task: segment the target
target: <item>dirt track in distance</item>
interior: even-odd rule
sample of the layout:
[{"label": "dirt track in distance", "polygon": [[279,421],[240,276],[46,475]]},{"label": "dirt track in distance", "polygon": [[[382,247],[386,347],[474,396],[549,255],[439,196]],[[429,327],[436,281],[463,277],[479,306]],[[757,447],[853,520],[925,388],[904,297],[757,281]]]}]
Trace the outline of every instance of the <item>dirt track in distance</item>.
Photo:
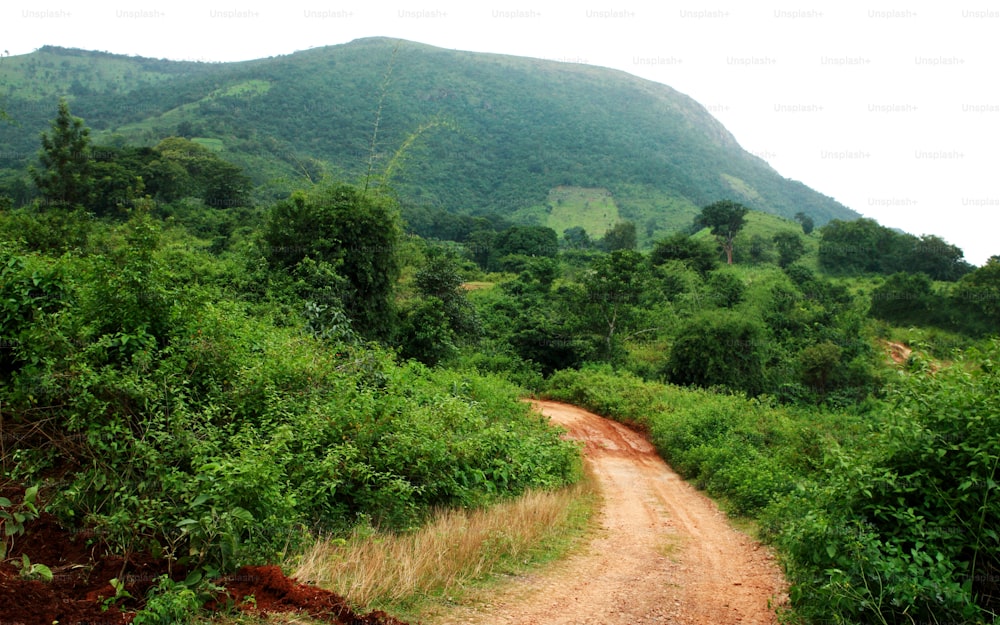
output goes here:
[{"label": "dirt track in distance", "polygon": [[663,462],[649,442],[624,426],[570,405],[547,401],[533,401],[534,407],[568,430],[570,438],[584,442],[586,459],[597,479],[604,500],[599,518],[600,530],[584,550],[537,574],[525,576],[499,589],[490,604],[473,608],[459,608],[438,623],[442,625],[568,625],[572,624],[633,625],[657,623],[713,625],[777,623],[773,606],[785,599],[787,587],[776,561],[764,546],[732,528],[713,502],[688,484]]}]

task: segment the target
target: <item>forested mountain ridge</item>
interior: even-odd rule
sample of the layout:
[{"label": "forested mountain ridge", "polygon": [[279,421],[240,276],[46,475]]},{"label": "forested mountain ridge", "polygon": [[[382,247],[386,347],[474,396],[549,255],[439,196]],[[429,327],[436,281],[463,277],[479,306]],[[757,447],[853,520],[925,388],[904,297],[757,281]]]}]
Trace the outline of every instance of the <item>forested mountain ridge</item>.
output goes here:
[{"label": "forested mountain ridge", "polygon": [[760,159],[741,149],[733,136],[700,104],[667,86],[605,68],[501,55],[454,51],[394,39],[372,38],[255,61],[216,64],[157,60],[49,47],[0,62],[0,94],[13,122],[0,127],[5,150],[0,159],[1,185],[35,158],[38,134],[55,112],[55,96],[68,95],[75,113],[89,121],[96,143],[153,145],[171,134],[200,139],[246,169],[264,191],[278,198],[305,178],[361,178],[369,169],[374,122],[379,119],[373,170],[387,174],[406,211],[428,209],[469,214],[496,214],[522,222],[546,225],[551,189],[563,186],[610,190],[622,218],[638,223],[644,241],[685,226],[701,206],[721,198],[735,199],[759,210],[789,217],[800,211],[812,215],[820,226],[831,219],[853,219],[858,215],[837,202],[779,174]]}]

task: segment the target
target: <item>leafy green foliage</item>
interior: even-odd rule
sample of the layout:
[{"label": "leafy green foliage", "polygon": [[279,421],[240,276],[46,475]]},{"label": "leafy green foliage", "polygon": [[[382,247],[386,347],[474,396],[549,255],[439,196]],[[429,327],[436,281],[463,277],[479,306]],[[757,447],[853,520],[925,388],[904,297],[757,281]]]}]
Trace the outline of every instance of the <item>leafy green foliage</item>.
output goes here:
[{"label": "leafy green foliage", "polygon": [[664,372],[670,381],[680,384],[689,384],[704,387],[723,386],[752,395],[760,394],[765,389],[765,374],[764,370],[769,344],[764,328],[759,322],[734,313],[713,311],[697,315],[683,327],[671,349],[669,359],[664,367]]},{"label": "leafy green foliage", "polygon": [[953,306],[963,314],[963,323],[958,326],[977,334],[993,334],[1000,325],[1000,256],[993,256],[981,267],[963,277],[956,286],[952,295]]},{"label": "leafy green foliage", "polygon": [[826,393],[829,384],[841,362],[843,351],[839,346],[827,340],[804,348],[798,355],[799,365],[802,372],[802,379],[805,385],[817,389],[821,395]]},{"label": "leafy green foliage", "polygon": [[[0,528],[2,528],[2,539],[0,539],[0,561],[2,561],[10,551],[16,536],[24,535],[25,529],[25,524],[38,518],[39,511],[36,505],[38,486],[33,486],[26,489],[20,502],[16,505],[5,497],[0,497]],[[22,570],[22,575],[31,574],[26,572],[31,570],[31,566],[25,556],[24,562],[25,566]],[[51,580],[51,571],[48,571],[48,579]]]},{"label": "leafy green foliage", "polygon": [[720,200],[702,208],[701,212],[696,218],[694,223],[697,228],[708,228],[726,254],[728,264],[733,264],[733,247],[735,238],[745,224],[745,217],[749,209],[739,203],[729,200]]},{"label": "leafy green foliage", "polygon": [[229,208],[246,205],[249,201],[250,180],[239,167],[221,159],[205,147],[186,139],[171,137],[163,140],[154,148],[143,147],[91,146],[90,131],[81,119],[71,116],[65,99],[60,102],[57,116],[51,123],[51,137],[47,132],[42,134],[42,149],[39,154],[42,170],[30,169],[31,176],[42,196],[43,206],[84,209],[97,215],[121,217],[136,209],[142,209],[152,205],[154,200],[170,202],[186,196],[197,196],[207,205],[216,208]]},{"label": "leafy green foliage", "polygon": [[822,268],[828,272],[843,274],[874,273],[891,274],[904,271],[925,273],[933,279],[955,281],[973,269],[964,259],[962,250],[933,235],[926,235],[920,238],[907,234],[900,234],[869,219],[859,219],[849,222],[834,220],[821,229],[822,238],[819,249],[819,261]]},{"label": "leafy green foliage", "polygon": [[[52,494],[47,507],[71,527],[88,527],[115,553],[149,549],[190,570],[208,573],[273,559],[314,531],[343,531],[362,521],[398,529],[413,526],[435,505],[475,506],[533,488],[555,487],[578,478],[579,452],[518,400],[519,390],[496,376],[428,369],[417,363],[400,365],[388,351],[358,342],[321,305],[276,292],[276,300],[247,303],[242,287],[251,283],[244,263],[227,263],[212,256],[184,230],[155,224],[147,215],[135,215],[124,225],[97,224],[88,253],[55,257],[20,252],[11,242],[3,246],[3,336],[12,343],[0,391],[6,429],[21,441],[3,460],[12,479],[36,483]],[[182,588],[164,587],[146,608],[164,619],[195,604],[200,586],[194,582]],[[419,280],[430,292],[451,279],[444,271],[432,271]],[[295,304],[289,317],[284,303]]]},{"label": "leafy green foliage", "polygon": [[733,308],[744,299],[746,288],[739,276],[731,272],[721,270],[713,272],[706,281],[706,285],[708,292],[708,298],[722,308]]},{"label": "leafy green foliage", "polygon": [[650,261],[655,265],[661,265],[670,260],[675,260],[683,262],[691,268],[704,275],[716,267],[718,259],[717,249],[708,241],[691,237],[684,233],[676,233],[669,237],[657,242],[650,254]]},{"label": "leafy green foliage", "polygon": [[870,314],[877,318],[896,323],[926,323],[931,320],[936,298],[933,293],[930,279],[924,274],[897,273],[891,276],[880,286],[873,290]]},{"label": "leafy green foliage", "polygon": [[431,366],[458,353],[459,344],[476,341],[481,331],[476,312],[467,299],[465,292],[461,287],[463,280],[460,274],[457,260],[443,251],[432,249],[424,265],[415,275],[415,285],[422,299],[403,313],[400,332],[401,356],[405,358],[415,358]]},{"label": "leafy green foliage", "polygon": [[215,208],[231,208],[248,204],[251,181],[243,172],[241,168],[222,159],[209,149],[193,141],[179,137],[168,137],[159,142],[152,152],[152,159],[146,163],[147,178],[151,178],[151,190],[164,200],[169,201],[186,196],[201,197],[207,206]]},{"label": "leafy green foliage", "polygon": [[459,353],[459,338],[452,324],[444,301],[434,295],[422,299],[405,312],[399,331],[401,347],[400,355],[404,358],[414,358],[427,365],[433,366]]},{"label": "leafy green foliage", "polygon": [[63,98],[59,100],[57,117],[52,121],[50,131],[41,133],[42,148],[38,155],[42,170],[31,169],[31,176],[46,202],[54,206],[65,208],[90,207],[95,191],[91,163],[89,129],[84,126],[83,120],[72,115],[67,101]]},{"label": "leafy green foliage", "polygon": [[800,237],[794,233],[790,232],[778,232],[773,237],[773,241],[779,256],[778,262],[781,267],[786,267],[795,262],[805,254],[805,247]]},{"label": "leafy green foliage", "polygon": [[499,259],[511,255],[521,255],[531,257],[542,257],[553,258],[559,253],[558,238],[554,230],[550,228],[541,226],[512,226],[497,234],[493,242],[495,257]]},{"label": "leafy green foliage", "polygon": [[572,249],[588,249],[593,245],[589,235],[583,227],[575,226],[564,230],[563,235],[563,239],[568,247]]},{"label": "leafy green foliage", "polygon": [[38,580],[47,583],[53,580],[53,573],[49,566],[39,563],[32,563],[27,555],[22,553],[20,561],[14,561],[20,570],[19,575],[22,579],[29,580]]},{"label": "leafy green foliage", "polygon": [[644,320],[639,309],[657,295],[649,266],[641,254],[632,250],[622,249],[596,259],[591,264],[591,269],[582,279],[583,290],[578,293],[577,309],[581,314],[582,326],[599,337],[605,358],[613,359],[618,356],[623,338],[645,330],[641,325]]},{"label": "leafy green foliage", "polygon": [[606,231],[599,243],[600,247],[609,252],[613,252],[617,250],[635,250],[637,247],[637,236],[635,224],[629,221],[620,221],[611,228]]},{"label": "leafy green foliage", "polygon": [[936,280],[949,281],[955,281],[973,270],[972,266],[964,260],[964,252],[956,246],[948,243],[937,235],[923,235],[915,240],[904,234],[904,239],[912,244],[912,248],[906,255],[903,261],[908,271],[925,273]]},{"label": "leafy green foliage", "polygon": [[996,520],[1000,517],[995,482],[1000,450],[997,444],[997,374],[994,365],[999,346],[994,340],[982,353],[972,352],[968,361],[928,375],[915,375],[901,380],[870,426],[865,444],[832,451],[822,472],[778,506],[766,519],[777,543],[790,555],[794,599],[803,615],[857,622],[908,623],[914,620],[978,622],[994,618],[999,606]]},{"label": "leafy green foliage", "polygon": [[8,381],[11,375],[27,366],[36,365],[44,359],[54,355],[44,350],[51,345],[48,341],[37,341],[40,337],[32,329],[34,324],[48,316],[58,314],[67,302],[69,288],[62,267],[39,263],[34,259],[15,255],[10,250],[0,247],[0,329],[0,338],[3,342],[3,347],[0,351],[0,380]]},{"label": "leafy green foliage", "polygon": [[807,235],[811,233],[815,226],[814,219],[809,215],[801,211],[796,213],[794,217],[801,225],[803,233]]},{"label": "leafy green foliage", "polygon": [[268,217],[263,236],[268,247],[266,255],[271,266],[293,273],[314,266],[331,276],[310,288],[313,293],[304,293],[305,298],[321,301],[321,297],[337,299],[361,335],[372,338],[385,338],[391,334],[394,314],[393,292],[399,273],[398,251],[400,232],[398,209],[388,198],[373,192],[366,194],[351,185],[335,184],[314,189],[308,193],[298,192],[273,207]]},{"label": "leafy green foliage", "polygon": [[135,615],[132,622],[138,625],[170,625],[188,620],[198,613],[204,603],[212,597],[210,590],[222,590],[218,588],[198,588],[198,584],[201,580],[201,576],[197,574],[187,580],[180,582],[173,580],[167,576],[161,576],[149,591],[145,607]]},{"label": "leafy green foliage", "polygon": [[826,271],[847,273],[876,272],[884,271],[887,264],[894,261],[899,251],[893,245],[897,240],[894,232],[869,219],[861,219],[850,222],[834,221],[823,227],[819,253],[820,264]]}]

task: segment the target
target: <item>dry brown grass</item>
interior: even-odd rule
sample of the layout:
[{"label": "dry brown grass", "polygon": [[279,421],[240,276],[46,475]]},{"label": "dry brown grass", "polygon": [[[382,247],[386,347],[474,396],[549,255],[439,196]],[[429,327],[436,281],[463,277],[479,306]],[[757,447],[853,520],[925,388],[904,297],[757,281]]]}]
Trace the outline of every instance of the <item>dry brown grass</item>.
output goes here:
[{"label": "dry brown grass", "polygon": [[532,492],[514,500],[479,510],[447,510],[437,513],[432,520],[418,530],[400,534],[357,532],[348,539],[321,539],[305,552],[291,576],[337,592],[357,606],[381,606],[433,596],[458,594],[470,582],[523,566],[531,561],[557,557],[568,548],[567,537],[580,534],[585,526],[596,497],[591,479],[584,479],[580,484],[554,492]]}]

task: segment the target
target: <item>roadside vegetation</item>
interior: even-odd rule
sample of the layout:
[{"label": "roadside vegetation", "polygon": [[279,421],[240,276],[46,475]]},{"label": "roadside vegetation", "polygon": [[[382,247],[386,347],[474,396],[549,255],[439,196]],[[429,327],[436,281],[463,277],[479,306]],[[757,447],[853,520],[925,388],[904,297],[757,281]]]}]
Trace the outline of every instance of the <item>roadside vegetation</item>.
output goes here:
[{"label": "roadside vegetation", "polygon": [[[255,204],[249,175],[192,140],[168,136],[151,147],[98,149],[64,100],[59,106],[31,175],[37,198],[22,204],[0,196],[0,461],[4,485],[25,488],[22,500],[0,499],[6,546],[13,545],[40,508],[113,554],[149,553],[171,566],[148,597],[134,599],[138,622],[158,622],[157,607],[187,601],[242,565],[273,563],[344,594],[355,604],[414,614],[420,603],[460,594],[486,577],[569,548],[556,538],[585,524],[587,500],[579,449],[519,399],[532,393],[569,401],[647,430],[663,457],[688,479],[723,501],[730,514],[755,518],[763,537],[777,547],[792,583],[790,623],[992,622],[1000,606],[1000,505],[995,498],[1000,451],[999,357],[1000,256],[977,268],[964,263],[961,251],[936,237],[902,235],[865,220],[817,224],[805,213],[792,220],[760,215],[731,197],[706,204],[689,226],[640,248],[636,224],[619,219],[602,232],[460,217],[416,233],[384,179],[320,180],[267,204]],[[902,340],[914,349],[903,363],[892,362],[885,348]],[[44,578],[44,561],[21,567]]]},{"label": "roadside vegetation", "polygon": [[417,530],[406,533],[381,533],[369,527],[358,526],[347,537],[331,537],[317,541],[296,559],[293,576],[329,588],[335,588],[355,604],[385,610],[405,618],[419,618],[460,601],[473,601],[501,576],[520,572],[530,565],[536,566],[566,555],[576,539],[586,534],[598,495],[587,480],[555,491],[531,491],[515,499],[484,508],[472,509],[451,508],[439,511]]}]

